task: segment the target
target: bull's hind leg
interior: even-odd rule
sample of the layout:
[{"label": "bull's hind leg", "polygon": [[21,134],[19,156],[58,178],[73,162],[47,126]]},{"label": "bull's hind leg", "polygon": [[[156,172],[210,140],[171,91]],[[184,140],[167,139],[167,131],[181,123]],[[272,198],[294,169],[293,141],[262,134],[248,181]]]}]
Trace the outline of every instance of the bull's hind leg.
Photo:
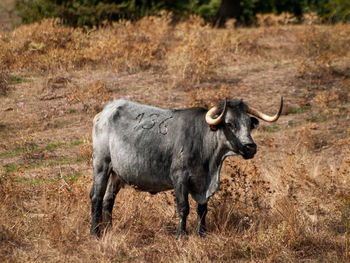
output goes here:
[{"label": "bull's hind leg", "polygon": [[105,194],[103,200],[102,216],[102,220],[103,222],[105,227],[107,227],[111,226],[112,222],[112,212],[116,196],[118,193],[122,185],[122,181],[120,179],[117,175],[117,174],[112,171],[109,178]]},{"label": "bull's hind leg", "polygon": [[92,188],[90,193],[91,203],[91,223],[90,234],[94,236],[100,236],[100,226],[102,219],[102,208],[103,200],[105,193],[109,176],[111,169],[111,163],[109,158],[105,158],[101,159],[94,159],[94,170],[93,183]]}]

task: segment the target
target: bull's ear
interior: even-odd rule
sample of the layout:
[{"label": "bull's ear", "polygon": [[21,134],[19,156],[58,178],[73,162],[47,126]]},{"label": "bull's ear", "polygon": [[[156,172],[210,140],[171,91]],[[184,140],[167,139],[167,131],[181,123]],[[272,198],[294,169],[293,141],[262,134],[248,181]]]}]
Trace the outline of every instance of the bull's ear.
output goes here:
[{"label": "bull's ear", "polygon": [[257,127],[259,123],[259,120],[257,118],[253,117],[251,117],[251,130]]}]

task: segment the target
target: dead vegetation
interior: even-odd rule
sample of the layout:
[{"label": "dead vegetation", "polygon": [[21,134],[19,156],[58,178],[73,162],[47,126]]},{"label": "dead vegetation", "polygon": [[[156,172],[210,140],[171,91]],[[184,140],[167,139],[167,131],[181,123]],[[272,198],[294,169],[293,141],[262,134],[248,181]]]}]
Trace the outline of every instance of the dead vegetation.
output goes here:
[{"label": "dead vegetation", "polygon": [[[350,255],[349,177],[350,171],[350,81],[349,66],[350,26],[341,24],[333,26],[309,25],[286,25],[263,18],[265,25],[258,28],[233,28],[218,30],[207,27],[196,17],[176,25],[170,24],[166,13],[134,23],[124,22],[89,32],[62,27],[50,19],[38,24],[21,26],[10,32],[0,32],[0,92],[6,96],[1,96],[0,113],[0,258],[5,262],[132,262],[348,262]],[[192,200],[188,226],[189,233],[181,242],[175,240],[177,218],[174,197],[172,191],[152,195],[127,188],[120,191],[113,214],[113,227],[98,241],[89,238],[90,208],[89,192],[91,185],[91,136],[92,118],[108,100],[121,97],[157,106],[176,108],[195,106],[209,107],[223,98],[241,98],[268,113],[274,112],[280,94],[286,99],[286,114],[275,124],[263,124],[252,134],[258,146],[258,155],[248,162],[237,157],[226,160],[221,173],[221,190],[209,201],[208,234],[204,239],[196,236],[195,204]]]},{"label": "dead vegetation", "polygon": [[0,96],[6,96],[8,94],[9,90],[9,79],[10,79],[8,74],[5,72],[1,71],[0,74]]}]

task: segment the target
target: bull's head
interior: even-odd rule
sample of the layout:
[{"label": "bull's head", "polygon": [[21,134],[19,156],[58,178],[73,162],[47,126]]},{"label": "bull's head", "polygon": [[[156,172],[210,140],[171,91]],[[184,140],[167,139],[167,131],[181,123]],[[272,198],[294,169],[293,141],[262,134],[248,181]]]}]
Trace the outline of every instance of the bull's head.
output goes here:
[{"label": "bull's head", "polygon": [[[209,110],[206,115],[206,122],[211,126],[216,126],[220,125],[227,140],[229,149],[235,153],[242,155],[246,159],[253,158],[256,152],[257,147],[252,138],[250,132],[259,122],[255,117],[263,120],[269,122],[277,121],[281,113],[283,105],[283,97],[281,97],[280,107],[278,112],[273,116],[267,115],[247,105],[241,100],[235,100],[225,101],[224,103],[214,107]],[[249,114],[256,117],[248,116]]]}]

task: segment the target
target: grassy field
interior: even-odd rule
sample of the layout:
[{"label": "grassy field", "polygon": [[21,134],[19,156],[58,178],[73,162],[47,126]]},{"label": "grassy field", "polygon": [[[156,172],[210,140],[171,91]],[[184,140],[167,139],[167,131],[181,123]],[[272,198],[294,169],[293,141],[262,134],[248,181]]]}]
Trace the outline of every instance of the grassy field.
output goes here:
[{"label": "grassy field", "polygon": [[[241,28],[213,29],[204,25],[200,19],[193,17],[188,21],[173,25],[166,13],[158,17],[145,18],[136,23],[121,22],[109,27],[85,31],[58,26],[53,19],[0,32],[0,262],[348,262],[350,257],[350,30],[350,25],[282,25],[270,18],[269,23],[256,28]],[[191,199],[191,211],[188,222],[189,234],[181,241],[175,241],[177,217],[173,191],[163,192],[154,196],[128,188],[122,189],[118,195],[113,213],[113,227],[99,240],[89,238],[90,211],[89,192],[92,180],[91,149],[92,118],[108,100],[123,98],[165,108],[182,108],[199,105],[209,107],[225,97],[243,99],[249,104],[270,114],[276,113],[281,95],[285,97],[285,108],[278,122],[271,124],[262,123],[252,135],[258,146],[256,157],[248,161],[236,156],[226,160],[221,173],[221,188],[209,202],[208,233],[205,238],[197,238],[195,204]]]}]

